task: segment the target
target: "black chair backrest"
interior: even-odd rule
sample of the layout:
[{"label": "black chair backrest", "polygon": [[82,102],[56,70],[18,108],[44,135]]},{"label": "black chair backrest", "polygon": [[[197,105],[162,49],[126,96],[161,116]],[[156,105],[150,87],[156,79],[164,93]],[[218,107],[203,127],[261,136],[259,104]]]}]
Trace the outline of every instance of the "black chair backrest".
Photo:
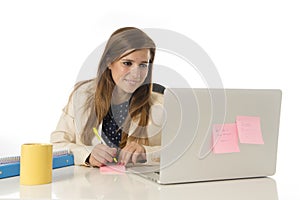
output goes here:
[{"label": "black chair backrest", "polygon": [[153,83],[152,86],[152,91],[157,92],[163,94],[164,94],[165,87],[159,84],[155,83]]}]

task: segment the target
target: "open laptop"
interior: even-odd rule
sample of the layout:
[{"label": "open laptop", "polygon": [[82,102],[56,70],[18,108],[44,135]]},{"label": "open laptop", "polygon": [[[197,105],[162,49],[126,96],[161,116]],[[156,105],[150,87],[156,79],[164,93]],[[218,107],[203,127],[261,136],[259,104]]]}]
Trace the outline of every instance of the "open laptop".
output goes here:
[{"label": "open laptop", "polygon": [[[277,147],[278,139],[281,102],[281,91],[276,89],[208,89],[192,88],[168,88],[165,92],[164,106],[165,116],[164,125],[162,131],[162,140],[159,166],[142,166],[130,167],[128,170],[142,176],[161,184],[169,184],[204,181],[270,176],[274,174],[276,170]],[[221,125],[222,129],[221,134],[217,134],[215,127]],[[240,119],[247,120],[241,122]]]}]

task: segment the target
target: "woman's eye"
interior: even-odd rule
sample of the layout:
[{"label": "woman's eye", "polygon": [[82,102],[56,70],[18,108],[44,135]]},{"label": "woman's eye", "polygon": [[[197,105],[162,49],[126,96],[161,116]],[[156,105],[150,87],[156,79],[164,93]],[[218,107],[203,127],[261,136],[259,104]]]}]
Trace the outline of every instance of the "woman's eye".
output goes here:
[{"label": "woman's eye", "polygon": [[146,68],[148,67],[148,64],[146,63],[144,63],[139,65],[141,66],[139,67]]},{"label": "woman's eye", "polygon": [[123,62],[123,65],[127,66],[131,66],[132,64],[133,63],[129,62],[125,61],[127,62]]}]

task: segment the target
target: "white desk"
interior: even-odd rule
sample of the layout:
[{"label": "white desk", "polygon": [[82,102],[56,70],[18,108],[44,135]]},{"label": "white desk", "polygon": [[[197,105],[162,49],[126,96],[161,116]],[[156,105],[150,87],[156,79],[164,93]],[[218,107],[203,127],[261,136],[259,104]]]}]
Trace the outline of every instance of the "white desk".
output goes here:
[{"label": "white desk", "polygon": [[0,199],[90,199],[120,199],[124,200],[128,199],[133,200],[172,199],[170,200],[183,199],[202,199],[209,200],[213,199],[232,200],[277,200],[278,198],[275,180],[268,178],[246,179],[237,180],[208,182],[183,184],[169,185],[160,185],[133,174],[103,174],[96,168],[92,168],[73,166],[53,170],[53,180],[51,184],[31,186],[24,186],[19,184],[19,177],[0,179]]}]

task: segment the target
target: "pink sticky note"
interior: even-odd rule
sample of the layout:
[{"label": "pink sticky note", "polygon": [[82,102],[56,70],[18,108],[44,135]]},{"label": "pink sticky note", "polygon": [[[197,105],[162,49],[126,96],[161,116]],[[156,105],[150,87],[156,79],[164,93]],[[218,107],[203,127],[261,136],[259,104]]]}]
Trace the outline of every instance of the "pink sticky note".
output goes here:
[{"label": "pink sticky note", "polygon": [[236,121],[238,132],[239,138],[241,143],[256,144],[264,144],[264,143],[261,130],[260,121],[260,117],[248,116],[238,116],[236,117]]},{"label": "pink sticky note", "polygon": [[213,136],[213,152],[217,154],[223,153],[240,152],[240,150],[238,144],[238,140],[236,124],[216,124],[212,126]]},{"label": "pink sticky note", "polygon": [[100,171],[101,173],[110,174],[123,174],[126,170],[125,166],[123,165],[115,164],[117,165],[112,165],[104,166],[100,167]]}]

